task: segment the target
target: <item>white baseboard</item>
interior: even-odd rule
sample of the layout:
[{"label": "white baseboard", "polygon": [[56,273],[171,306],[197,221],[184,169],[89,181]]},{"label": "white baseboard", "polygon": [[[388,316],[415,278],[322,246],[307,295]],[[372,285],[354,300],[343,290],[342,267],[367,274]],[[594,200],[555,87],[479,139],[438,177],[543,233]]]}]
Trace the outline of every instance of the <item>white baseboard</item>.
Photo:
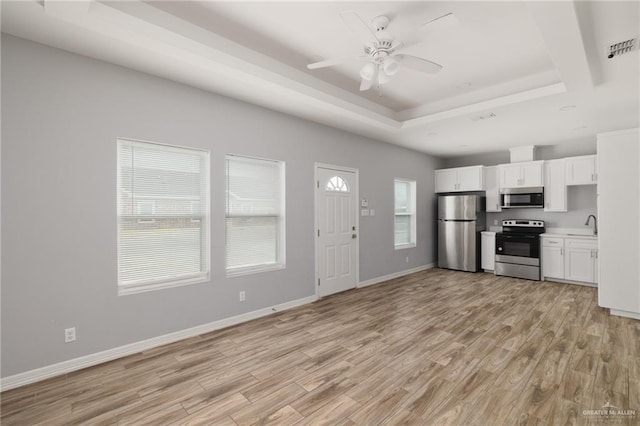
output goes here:
[{"label": "white baseboard", "polygon": [[610,311],[611,315],[619,316],[629,318],[636,319],[640,320],[640,313],[633,312],[615,309],[611,308]]},{"label": "white baseboard", "polygon": [[[261,309],[175,332],[88,355],[6,377],[0,379],[0,391],[4,391],[22,386],[113,360],[164,345],[255,319],[274,313],[311,303],[317,300],[317,296],[313,295],[308,297]],[[365,287],[435,267],[435,263],[431,263],[414,268],[360,282],[358,288]]]},{"label": "white baseboard", "polygon": [[308,297],[265,308],[183,330],[156,337],[73,359],[10,376],[0,379],[0,390],[4,391],[95,365],[171,343],[188,338],[262,317],[277,312],[315,302],[318,298],[314,295]]},{"label": "white baseboard", "polygon": [[396,278],[400,277],[425,270],[435,267],[435,263],[431,263],[406,270],[386,275],[363,281],[358,284],[358,288],[360,288],[376,284]]}]

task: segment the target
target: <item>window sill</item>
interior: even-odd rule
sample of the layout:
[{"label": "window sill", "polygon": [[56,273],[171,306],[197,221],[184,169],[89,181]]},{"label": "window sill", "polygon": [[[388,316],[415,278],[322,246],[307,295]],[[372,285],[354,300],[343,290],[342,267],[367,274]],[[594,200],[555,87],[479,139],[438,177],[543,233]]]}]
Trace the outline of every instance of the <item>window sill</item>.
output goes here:
[{"label": "window sill", "polygon": [[405,249],[414,248],[416,247],[416,244],[414,243],[409,243],[411,244],[407,244],[397,245],[395,246],[395,250],[401,250]]},{"label": "window sill", "polygon": [[206,282],[210,281],[209,273],[205,276],[199,276],[191,278],[179,280],[156,283],[136,284],[123,285],[118,287],[118,296],[122,296],[147,292],[177,287]]},{"label": "window sill", "polygon": [[226,277],[230,278],[240,276],[249,275],[257,273],[273,271],[278,270],[285,269],[285,264],[273,264],[275,265],[261,266],[251,267],[239,268],[226,271]]}]

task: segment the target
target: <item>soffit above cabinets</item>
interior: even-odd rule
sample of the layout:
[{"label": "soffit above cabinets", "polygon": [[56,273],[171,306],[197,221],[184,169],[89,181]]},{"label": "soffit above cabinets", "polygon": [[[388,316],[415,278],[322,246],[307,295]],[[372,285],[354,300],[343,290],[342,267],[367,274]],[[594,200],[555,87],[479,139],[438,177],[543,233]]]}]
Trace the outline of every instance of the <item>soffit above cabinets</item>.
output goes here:
[{"label": "soffit above cabinets", "polygon": [[[541,145],[591,137],[600,132],[638,126],[639,68],[638,51],[608,60],[605,48],[615,42],[637,36],[639,29],[639,2],[484,2],[480,1],[438,2],[205,2],[187,1],[161,2],[46,1],[2,2],[2,28],[3,32],[142,71],[370,137],[440,156],[450,156],[495,151],[522,145]],[[322,59],[363,55],[361,41],[343,24],[339,13],[352,9],[367,22],[382,14],[390,18],[388,29],[396,39],[406,40],[410,29],[450,11],[456,18],[430,24],[420,33],[421,41],[406,49],[407,54],[423,57],[443,65],[441,72],[431,75],[400,66],[400,71],[378,90],[359,91],[362,62],[350,61],[335,67],[310,70],[305,65]]]}]

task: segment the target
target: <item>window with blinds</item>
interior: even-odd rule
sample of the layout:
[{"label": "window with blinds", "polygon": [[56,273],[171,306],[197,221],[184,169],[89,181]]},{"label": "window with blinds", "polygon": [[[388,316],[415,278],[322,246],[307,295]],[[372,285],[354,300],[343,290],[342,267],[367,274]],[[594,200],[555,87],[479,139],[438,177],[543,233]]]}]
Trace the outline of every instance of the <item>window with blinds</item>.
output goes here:
[{"label": "window with blinds", "polygon": [[394,179],[395,219],[394,229],[395,239],[394,243],[396,248],[402,248],[415,247],[416,243],[416,182],[410,180]]},{"label": "window with blinds", "polygon": [[152,143],[118,139],[117,213],[118,217],[118,276],[119,294],[127,294],[205,281],[209,276],[209,153],[205,151]]},{"label": "window with blinds", "polygon": [[284,162],[228,155],[226,161],[226,267],[228,275],[235,275],[284,268]]}]

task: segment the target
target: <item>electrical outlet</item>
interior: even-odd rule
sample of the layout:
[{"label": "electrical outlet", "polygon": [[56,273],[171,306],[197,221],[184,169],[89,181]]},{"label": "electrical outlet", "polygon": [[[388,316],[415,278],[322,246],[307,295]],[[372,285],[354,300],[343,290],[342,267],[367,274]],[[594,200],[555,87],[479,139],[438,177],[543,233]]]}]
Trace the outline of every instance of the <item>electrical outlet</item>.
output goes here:
[{"label": "electrical outlet", "polygon": [[239,301],[242,302],[246,300],[246,296],[245,291],[240,291],[239,294]]},{"label": "electrical outlet", "polygon": [[65,334],[65,343],[70,343],[75,341],[76,339],[76,328],[74,327],[70,328],[68,328],[64,330]]},{"label": "electrical outlet", "polygon": [[498,220],[494,220],[493,222],[495,222],[492,224],[497,225],[499,224]]}]

